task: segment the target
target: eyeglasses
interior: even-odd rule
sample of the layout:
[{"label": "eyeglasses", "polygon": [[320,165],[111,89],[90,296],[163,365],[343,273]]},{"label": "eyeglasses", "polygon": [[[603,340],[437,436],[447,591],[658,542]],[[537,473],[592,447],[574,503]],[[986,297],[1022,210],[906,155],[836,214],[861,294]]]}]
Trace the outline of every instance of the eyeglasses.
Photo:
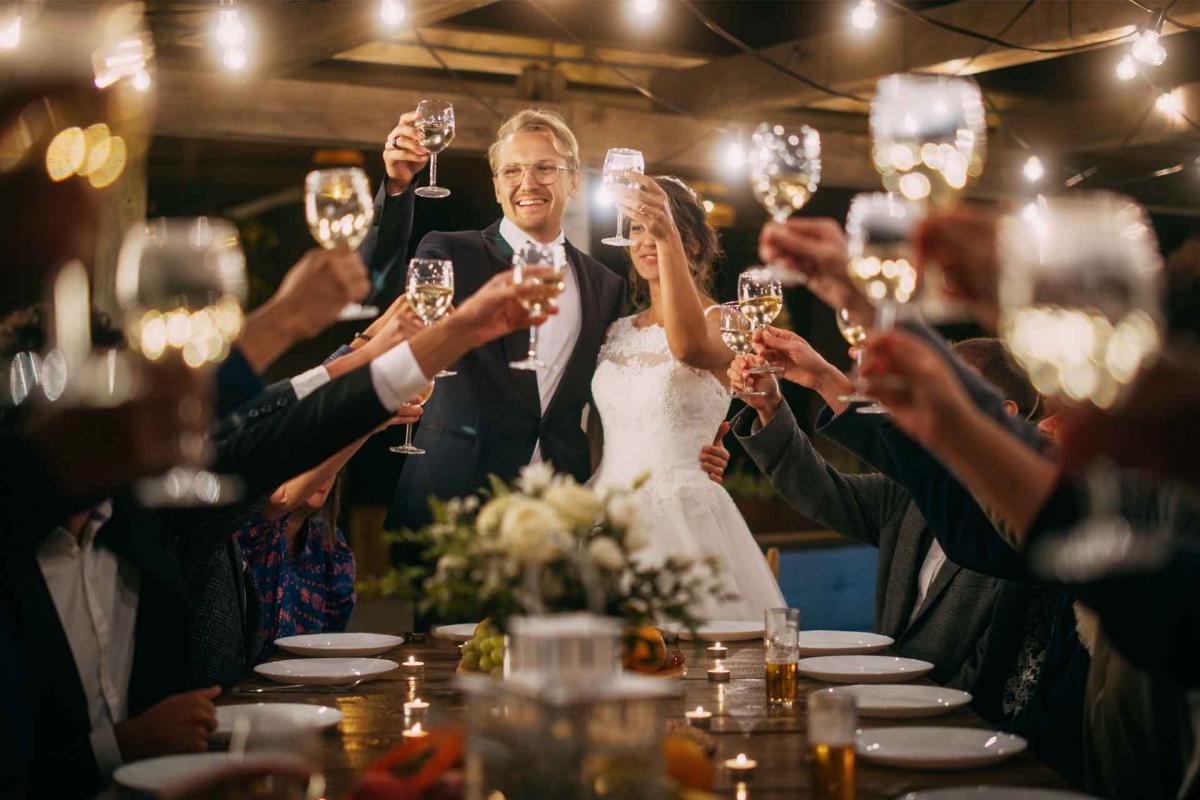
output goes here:
[{"label": "eyeglasses", "polygon": [[535,181],[539,184],[544,185],[552,184],[558,179],[560,172],[570,173],[576,171],[572,168],[547,162],[541,162],[533,164],[510,164],[503,167],[494,174],[507,184],[513,186],[520,184],[523,180],[527,170],[532,170]]}]

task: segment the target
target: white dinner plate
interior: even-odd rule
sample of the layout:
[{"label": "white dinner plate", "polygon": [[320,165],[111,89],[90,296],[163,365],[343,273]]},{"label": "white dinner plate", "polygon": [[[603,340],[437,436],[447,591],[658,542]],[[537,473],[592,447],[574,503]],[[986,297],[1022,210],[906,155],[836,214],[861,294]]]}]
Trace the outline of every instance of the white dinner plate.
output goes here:
[{"label": "white dinner plate", "polygon": [[459,623],[435,627],[432,632],[433,637],[446,640],[460,642],[466,642],[472,640],[477,623]]},{"label": "white dinner plate", "polygon": [[325,706],[296,703],[252,703],[223,706],[217,707],[217,727],[213,734],[227,736],[232,732],[234,721],[240,717],[248,717],[252,724],[264,719],[279,720],[296,727],[309,728],[320,730],[335,726],[342,718],[342,712],[335,708]]},{"label": "white dinner plate", "polygon": [[333,657],[366,657],[380,654],[403,644],[405,638],[391,635],[367,633],[321,633],[284,637],[275,640],[274,644],[286,652],[302,656]]},{"label": "white dinner plate", "polygon": [[691,631],[686,628],[680,628],[679,633],[680,638],[685,640],[724,641],[744,641],[763,637],[765,631],[763,621],[737,621],[720,620],[700,623],[693,638]]},{"label": "white dinner plate", "polygon": [[961,708],[971,703],[972,695],[963,691],[935,686],[926,686],[903,684],[860,684],[836,688],[830,691],[855,695],[858,715],[862,717],[906,719],[938,716]]},{"label": "white dinner plate", "polygon": [[1024,751],[1027,746],[1026,740],[1017,736],[992,730],[955,727],[900,727],[859,730],[856,734],[856,752],[866,760],[884,765],[920,769],[946,770],[986,766],[1002,762]]},{"label": "white dinner plate", "polygon": [[798,635],[799,656],[846,655],[857,655],[874,653],[893,644],[894,640],[890,637],[874,633],[860,632],[816,630],[812,631],[800,631]]},{"label": "white dinner plate", "polygon": [[218,771],[243,768],[251,770],[258,768],[282,769],[288,772],[303,771],[308,766],[299,755],[282,753],[253,753],[237,756],[224,752],[206,752],[165,756],[142,760],[121,766],[112,775],[116,783],[129,789],[152,795],[158,795],[182,789],[198,780],[209,777]]},{"label": "white dinner plate", "polygon": [[837,683],[887,683],[912,680],[922,676],[931,671],[934,665],[925,661],[898,657],[871,655],[853,655],[849,656],[825,656],[799,659],[798,665],[799,673],[818,680]]},{"label": "white dinner plate", "polygon": [[896,800],[1094,800],[1091,796],[1067,791],[1032,787],[974,786],[968,787],[951,787],[913,792],[901,796]]},{"label": "white dinner plate", "polygon": [[371,680],[398,668],[398,663],[385,659],[363,658],[305,658],[262,663],[254,668],[257,674],[282,683],[312,685],[328,685],[349,684],[361,680]]}]

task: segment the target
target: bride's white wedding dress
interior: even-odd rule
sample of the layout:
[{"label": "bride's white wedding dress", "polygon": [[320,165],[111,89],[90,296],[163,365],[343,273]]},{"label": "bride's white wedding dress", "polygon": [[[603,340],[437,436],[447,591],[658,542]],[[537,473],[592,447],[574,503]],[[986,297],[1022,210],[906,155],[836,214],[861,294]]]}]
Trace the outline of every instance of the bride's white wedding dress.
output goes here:
[{"label": "bride's white wedding dress", "polygon": [[639,515],[645,520],[651,544],[637,556],[646,563],[660,562],[668,556],[695,558],[714,555],[722,566],[721,579],[737,599],[721,602],[711,598],[692,611],[701,619],[762,620],[764,609],[785,606],[776,581],[745,522],[728,493],[706,475],[699,464],[700,447],[712,441],[729,407],[729,393],[711,373],[687,367],[672,356],[663,326],[638,327],[630,316],[613,322],[600,351],[591,390],[604,427],[603,460],[592,483],[598,488],[628,488],[638,474],[649,471],[650,478],[637,493]]}]

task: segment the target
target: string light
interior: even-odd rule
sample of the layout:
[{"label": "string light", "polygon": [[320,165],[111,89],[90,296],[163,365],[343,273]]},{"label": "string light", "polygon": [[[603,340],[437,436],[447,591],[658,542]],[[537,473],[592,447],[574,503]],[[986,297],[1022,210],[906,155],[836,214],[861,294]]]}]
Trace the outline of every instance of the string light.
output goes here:
[{"label": "string light", "polygon": [[233,71],[238,71],[244,68],[248,59],[245,49],[238,46],[225,48],[222,54],[222,63],[229,69]]},{"label": "string light", "polygon": [[659,4],[658,0],[632,0],[632,9],[638,14],[644,17],[653,16],[658,10]]},{"label": "string light", "polygon": [[1040,181],[1044,176],[1045,172],[1042,162],[1037,155],[1031,155],[1024,164],[1023,173],[1026,179],[1031,182],[1036,183]]},{"label": "string light", "polygon": [[612,197],[607,188],[601,183],[596,186],[593,195],[593,201],[598,207],[607,208],[613,204]]},{"label": "string light", "polygon": [[22,18],[20,14],[16,13],[11,13],[0,22],[0,49],[6,50],[13,49],[19,46],[21,38],[21,26]]},{"label": "string light", "polygon": [[746,160],[746,156],[745,149],[741,141],[735,139],[727,142],[722,149],[722,163],[725,169],[730,172],[740,172],[744,167]]},{"label": "string light", "polygon": [[219,44],[227,48],[232,48],[242,45],[246,38],[246,28],[236,7],[231,4],[220,9],[215,32],[216,39]]},{"label": "string light", "polygon": [[1130,51],[1134,59],[1149,66],[1160,66],[1166,61],[1166,52],[1159,40],[1161,35],[1152,29],[1148,28],[1142,31],[1132,45]]},{"label": "string light", "polygon": [[1137,64],[1131,55],[1126,54],[1119,61],[1116,68],[1116,74],[1119,79],[1123,81],[1128,81],[1133,79],[1137,74]]},{"label": "string light", "polygon": [[852,10],[850,16],[851,23],[856,29],[864,31],[874,28],[878,18],[874,0],[859,0]]},{"label": "string light", "polygon": [[406,16],[406,11],[403,3],[398,0],[381,0],[380,11],[380,18],[385,25],[394,26],[401,24],[404,20]]},{"label": "string light", "polygon": [[1167,91],[1160,94],[1156,100],[1155,105],[1158,111],[1171,116],[1177,116],[1182,114],[1183,109],[1181,100],[1175,92],[1171,91]]}]

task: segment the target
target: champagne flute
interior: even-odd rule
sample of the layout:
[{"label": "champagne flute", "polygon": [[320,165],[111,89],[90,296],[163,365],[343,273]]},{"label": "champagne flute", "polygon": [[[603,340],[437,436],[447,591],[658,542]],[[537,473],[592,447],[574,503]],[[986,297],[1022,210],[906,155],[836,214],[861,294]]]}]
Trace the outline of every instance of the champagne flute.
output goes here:
[{"label": "champagne flute", "polygon": [[[761,123],[751,135],[751,146],[748,153],[749,178],[752,191],[756,199],[772,217],[775,222],[782,224],[794,213],[802,208],[816,191],[820,181],[821,169],[821,150],[819,132],[808,126],[802,126],[797,130],[789,130],[780,125]],[[803,284],[805,275],[778,264],[771,264],[767,267],[779,279],[790,285]]]},{"label": "champagne flute", "polygon": [[[633,189],[637,189],[639,185],[625,178],[624,174],[630,172],[644,174],[644,159],[641,151],[622,148],[614,148],[607,151],[603,169],[603,185],[607,188],[615,187]],[[623,212],[618,209],[616,235],[602,239],[602,243],[614,246],[632,246],[635,242],[624,234],[625,221]]]},{"label": "champagne flute", "polygon": [[867,337],[867,331],[866,327],[853,319],[849,310],[841,307],[836,314],[836,320],[839,331],[845,340],[856,349],[855,361],[856,367],[854,382],[854,389],[851,394],[839,396],[838,399],[843,402],[872,402],[873,398],[864,394],[861,390],[861,378],[862,366],[865,359],[865,350],[863,346]]},{"label": "champagne flute", "polygon": [[[368,178],[362,169],[355,167],[323,169],[308,172],[305,181],[305,215],[311,234],[321,247],[332,249],[344,244],[351,250],[357,249],[367,234],[374,216],[374,207]],[[379,308],[349,302],[339,313],[338,320],[360,320],[373,318],[379,314]]]},{"label": "champagne flute", "polygon": [[[564,280],[567,261],[564,247],[560,243],[543,244],[527,242],[513,254],[513,281],[519,285],[540,286],[544,291],[522,297],[520,303],[534,317],[540,316],[548,306],[552,305],[565,286]],[[525,359],[510,363],[511,368],[523,370],[536,370],[548,367],[537,355],[537,344],[538,326],[531,326],[529,350]]]},{"label": "champagne flute", "polygon": [[451,194],[449,189],[437,185],[437,155],[449,146],[455,135],[455,119],[452,103],[440,100],[423,100],[418,104],[415,125],[420,134],[420,143],[430,154],[430,185],[416,189],[415,193],[419,196],[427,198],[445,198]]},{"label": "champagne flute", "polygon": [[[406,278],[406,289],[409,305],[423,322],[428,327],[449,313],[453,300],[454,282],[453,266],[451,260],[414,258],[410,262]],[[434,378],[455,376],[457,372],[441,369]]]},{"label": "champagne flute", "polygon": [[[415,446],[412,441],[413,423],[405,423],[405,440],[402,445],[389,447],[390,452],[399,454],[414,455],[424,455],[426,451]],[[411,402],[423,407],[433,394],[435,383],[431,381]]]},{"label": "champagne flute", "polygon": [[[240,302],[246,292],[245,261],[235,226],[223,219],[195,218],[156,219],[134,226],[126,236],[119,254],[116,275],[116,292],[131,350],[150,360],[174,359],[192,369],[204,369],[225,359],[244,321]],[[180,443],[184,460],[159,478],[143,479],[135,488],[143,504],[155,506],[187,506],[225,504],[241,496],[239,478],[216,474],[204,468],[209,456],[207,440],[198,433]],[[206,399],[194,395],[181,404],[180,414],[202,414]]]},{"label": "champagne flute", "polygon": [[[779,314],[783,307],[782,284],[767,268],[755,267],[742,272],[738,280],[738,302],[741,313],[747,318],[753,331],[767,327]],[[786,371],[782,367],[767,365],[750,369],[750,374],[780,374]]]},{"label": "champagne flute", "polygon": [[[750,322],[742,312],[739,304],[736,300],[720,304],[720,321],[721,337],[726,346],[736,353],[742,355],[754,355],[754,350],[752,341],[753,331]],[[732,394],[733,398],[760,397],[766,396],[766,391],[756,391],[745,390]]]}]

